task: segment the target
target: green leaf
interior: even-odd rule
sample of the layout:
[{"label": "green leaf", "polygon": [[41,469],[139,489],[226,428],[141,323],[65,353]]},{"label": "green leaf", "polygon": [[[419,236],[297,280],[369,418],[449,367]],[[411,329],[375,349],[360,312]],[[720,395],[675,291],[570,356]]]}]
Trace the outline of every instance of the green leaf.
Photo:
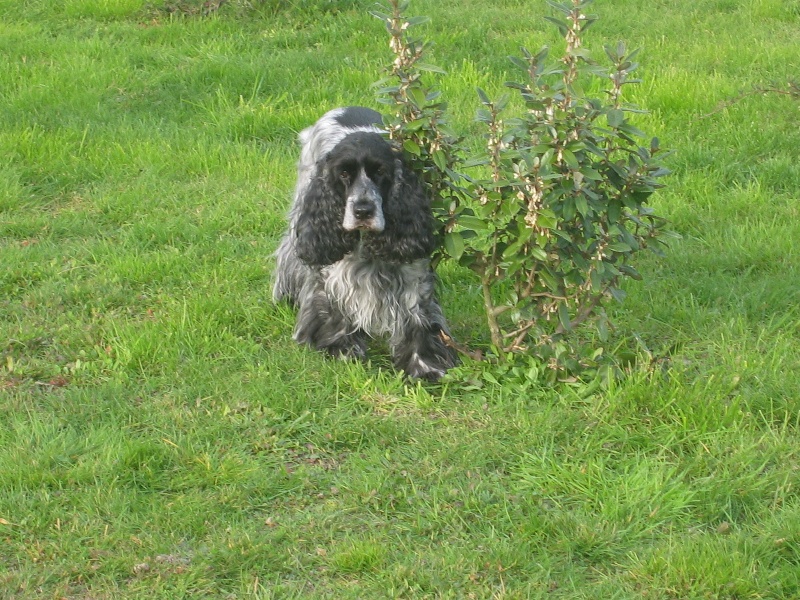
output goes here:
[{"label": "green leaf", "polygon": [[416,63],[415,66],[418,69],[422,71],[435,73],[437,74],[446,75],[447,71],[437,66],[425,63]]},{"label": "green leaf", "polygon": [[466,229],[474,231],[483,231],[489,229],[489,224],[485,219],[472,215],[461,214],[458,218],[458,225]]},{"label": "green leaf", "polygon": [[557,279],[551,272],[550,268],[546,268],[539,271],[538,276],[551,292],[557,295],[560,291],[560,287]]},{"label": "green leaf", "polygon": [[576,171],[580,169],[580,166],[576,156],[573,152],[567,149],[562,149],[562,156],[565,162],[569,168]]},{"label": "green leaf", "polygon": [[555,17],[545,16],[544,19],[553,24],[557,27],[559,31],[562,36],[566,35],[568,33],[569,29],[566,23]]},{"label": "green leaf", "polygon": [[533,245],[535,246],[530,246],[529,251],[531,256],[535,259],[541,262],[547,262],[548,258],[547,254],[544,249],[537,245]]},{"label": "green leaf", "polygon": [[635,280],[640,281],[642,280],[642,276],[636,269],[629,265],[621,265],[619,268],[620,272],[629,277]]},{"label": "green leaf", "polygon": [[419,108],[425,107],[426,102],[426,94],[421,88],[417,87],[410,87],[407,92],[410,100]]},{"label": "green leaf", "polygon": [[376,89],[375,92],[382,95],[397,93],[401,89],[397,86],[388,86]]},{"label": "green leaf", "polygon": [[447,160],[444,150],[438,149],[433,152],[432,157],[433,161],[436,166],[440,171],[444,171],[447,166]]},{"label": "green leaf", "polygon": [[610,222],[614,223],[618,222],[622,213],[622,206],[619,200],[615,199],[611,199],[609,203],[607,211],[608,218]]},{"label": "green leaf", "polygon": [[406,139],[403,143],[403,149],[410,154],[416,156],[421,156],[421,148],[417,143],[410,139]]},{"label": "green leaf", "polygon": [[403,130],[406,135],[410,131],[418,131],[424,128],[426,124],[423,119],[415,119],[404,124],[403,125]]},{"label": "green leaf", "polygon": [[487,123],[488,124],[492,122],[492,116],[491,112],[485,109],[477,109],[476,114],[476,121],[483,123]]},{"label": "green leaf", "polygon": [[589,207],[587,199],[584,194],[578,194],[575,199],[577,211],[584,217],[589,216]]},{"label": "green leaf", "polygon": [[486,165],[491,161],[486,157],[475,157],[464,161],[463,166],[465,168],[470,168],[478,166]]},{"label": "green leaf", "polygon": [[495,102],[495,111],[499,112],[503,111],[507,106],[510,99],[510,94],[504,94]]},{"label": "green leaf", "polygon": [[529,240],[533,232],[530,228],[526,227],[522,229],[520,235],[503,251],[503,258],[507,260],[517,257],[522,248]]},{"label": "green leaf", "polygon": [[463,239],[460,232],[454,231],[446,234],[444,241],[445,249],[448,255],[457,261],[461,257],[464,252],[465,246]]},{"label": "green leaf", "polygon": [[571,321],[568,307],[565,302],[560,302],[558,308],[558,313],[559,321],[561,325],[565,331],[571,331]]},{"label": "green leaf", "polygon": [[391,16],[388,14],[377,11],[368,11],[368,13],[372,16],[377,18],[387,23],[391,21]]},{"label": "green leaf", "polygon": [[612,252],[621,253],[626,253],[631,251],[631,247],[627,244],[623,242],[619,241],[611,244],[606,248]]},{"label": "green leaf", "polygon": [[567,221],[571,221],[574,219],[576,212],[576,208],[574,200],[571,196],[564,199],[562,207],[562,215],[563,219]]},{"label": "green leaf", "polygon": [[644,132],[632,125],[628,123],[624,123],[619,126],[619,131],[627,134],[632,137],[639,138],[645,137]]},{"label": "green leaf", "polygon": [[583,167],[580,171],[584,178],[593,181],[602,181],[602,175],[597,171],[591,168],[587,167]]},{"label": "green leaf", "polygon": [[514,56],[509,56],[508,58],[513,65],[522,70],[527,72],[529,68],[529,63],[525,60],[521,58]]},{"label": "green leaf", "polygon": [[556,230],[558,223],[558,219],[556,215],[552,210],[548,209],[539,209],[538,219],[537,223],[540,228],[551,230]]},{"label": "green leaf", "polygon": [[620,127],[624,122],[624,112],[620,109],[613,109],[608,111],[607,116],[606,114],[609,127],[616,128]]},{"label": "green leaf", "polygon": [[410,17],[406,19],[409,26],[414,26],[426,23],[430,21],[430,18],[426,16],[418,16],[416,17]]},{"label": "green leaf", "polygon": [[552,8],[565,15],[569,15],[571,10],[571,6],[567,4],[558,3],[551,0],[547,0],[547,4]]},{"label": "green leaf", "polygon": [[617,288],[609,288],[609,292],[614,299],[619,303],[622,303],[627,295],[625,291]]}]

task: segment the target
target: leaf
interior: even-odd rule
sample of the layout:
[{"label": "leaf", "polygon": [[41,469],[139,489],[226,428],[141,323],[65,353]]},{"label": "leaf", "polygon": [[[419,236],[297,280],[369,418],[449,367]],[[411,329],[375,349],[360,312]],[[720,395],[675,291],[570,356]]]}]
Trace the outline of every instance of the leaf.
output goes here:
[{"label": "leaf", "polygon": [[625,291],[617,288],[610,288],[609,291],[610,295],[619,303],[622,303],[627,295]]},{"label": "leaf", "polygon": [[483,123],[487,123],[488,124],[492,122],[492,116],[491,112],[485,109],[477,109],[476,114],[476,121]]},{"label": "leaf", "polygon": [[463,214],[459,216],[457,221],[459,226],[474,231],[480,231],[487,230],[489,226],[486,220],[473,215]]},{"label": "leaf", "polygon": [[478,87],[477,86],[476,91],[482,104],[486,105],[490,105],[492,104],[488,96],[485,91]]},{"label": "leaf", "polygon": [[609,127],[616,128],[620,127],[624,122],[624,112],[620,109],[613,109],[608,111],[607,116],[606,114]]},{"label": "leaf", "polygon": [[446,234],[444,242],[445,248],[448,255],[457,260],[461,257],[464,252],[465,245],[460,232],[454,231]]},{"label": "leaf", "polygon": [[651,139],[650,148],[650,153],[653,154],[657,153],[660,149],[660,141],[658,137],[654,137]]},{"label": "leaf", "polygon": [[627,134],[633,137],[640,138],[645,137],[645,133],[640,130],[634,126],[628,123],[619,126],[619,131]]},{"label": "leaf", "polygon": [[570,6],[566,4],[562,4],[555,2],[551,0],[547,0],[547,4],[552,8],[564,14],[565,15],[569,15],[571,10]]},{"label": "leaf", "polygon": [[529,68],[529,63],[525,60],[519,57],[515,56],[509,56],[508,58],[513,65],[522,70],[527,72]]},{"label": "leaf", "polygon": [[659,167],[651,173],[651,176],[657,178],[666,176],[670,174],[671,174],[671,170],[667,168],[663,167]]},{"label": "leaf", "polygon": [[584,194],[578,194],[575,199],[577,211],[584,217],[587,217],[589,214],[589,207],[587,199]]},{"label": "leaf", "polygon": [[465,168],[470,168],[478,166],[486,165],[491,161],[486,157],[475,157],[464,161],[462,166]]},{"label": "leaf", "polygon": [[[397,93],[401,89],[397,86],[389,86],[385,87],[379,88],[375,90],[377,94],[383,95]],[[394,99],[390,101],[394,104]]]},{"label": "leaf", "polygon": [[550,268],[546,268],[539,271],[538,275],[540,279],[547,287],[551,291],[556,294],[558,294],[560,290],[559,282],[555,276],[551,272]]},{"label": "leaf", "polygon": [[620,253],[626,253],[631,251],[631,247],[624,242],[619,241],[608,245],[607,249],[613,252]]},{"label": "leaf", "polygon": [[562,156],[564,161],[571,170],[577,171],[580,169],[580,165],[574,153],[567,149],[562,149]]},{"label": "leaf", "polygon": [[614,223],[618,222],[622,213],[622,205],[618,199],[611,199],[608,205],[607,212],[608,218],[610,222]]},{"label": "leaf", "polygon": [[510,99],[510,94],[504,94],[495,102],[495,111],[499,112],[503,111],[506,107]]},{"label": "leaf", "polygon": [[418,25],[426,23],[430,21],[430,18],[426,16],[418,16],[416,17],[410,17],[406,19],[409,27]]},{"label": "leaf", "polygon": [[421,156],[421,148],[417,143],[410,139],[406,139],[403,143],[403,149],[410,154],[417,156]]},{"label": "leaf", "polygon": [[391,21],[391,16],[385,13],[384,13],[377,11],[368,11],[368,14],[381,20],[388,23]]},{"label": "leaf", "polygon": [[417,87],[410,87],[407,92],[409,99],[419,108],[425,107],[426,102],[426,96],[425,92],[421,89]]},{"label": "leaf", "polygon": [[532,229],[525,227],[522,231],[517,239],[510,244],[503,252],[503,258],[506,260],[514,259],[518,256],[521,249],[529,240],[532,234]]},{"label": "leaf", "polygon": [[424,129],[427,123],[424,119],[416,119],[406,123],[405,126],[405,130],[411,132],[416,132]]},{"label": "leaf", "polygon": [[509,88],[518,90],[523,92],[523,97],[527,93],[531,93],[530,86],[516,82],[510,81],[506,81],[503,85]]},{"label": "leaf", "polygon": [[440,171],[444,171],[447,166],[447,160],[444,150],[438,149],[433,152],[432,157],[433,161],[436,166]]},{"label": "leaf", "polygon": [[559,321],[561,325],[565,331],[571,331],[571,321],[568,306],[564,302],[560,302],[558,308],[558,313]]},{"label": "leaf", "polygon": [[635,280],[640,281],[643,279],[640,273],[636,269],[629,265],[621,265],[619,268],[620,272],[629,277]]},{"label": "leaf", "polygon": [[538,224],[539,228],[552,230],[556,230],[558,225],[558,219],[555,213],[551,209],[545,208],[538,211]]},{"label": "leaf", "polygon": [[447,71],[437,66],[425,63],[415,63],[416,68],[422,71],[435,73],[437,74],[446,75]]},{"label": "leaf", "polygon": [[547,252],[538,245],[534,245],[529,248],[530,255],[535,259],[541,262],[546,262],[548,259]]},{"label": "leaf", "polygon": [[557,27],[561,35],[563,36],[567,34],[569,30],[567,24],[559,19],[555,17],[545,16],[544,19],[553,24]]}]

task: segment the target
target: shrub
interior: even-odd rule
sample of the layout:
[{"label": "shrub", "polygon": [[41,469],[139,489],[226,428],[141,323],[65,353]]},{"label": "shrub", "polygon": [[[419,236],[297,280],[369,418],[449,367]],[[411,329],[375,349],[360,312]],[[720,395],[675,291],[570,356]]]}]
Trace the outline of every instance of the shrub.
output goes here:
[{"label": "shrub", "polygon": [[[667,237],[666,222],[645,203],[668,172],[661,162],[662,155],[657,138],[642,146],[643,133],[631,124],[630,116],[643,111],[623,101],[623,88],[638,81],[632,78],[637,51],[630,52],[622,42],[604,49],[611,66],[602,68],[582,45],[583,32],[597,19],[584,13],[591,0],[571,0],[570,4],[548,3],[558,15],[546,18],[557,26],[567,43],[563,56],[553,61],[546,46],[534,54],[523,48],[521,56],[510,59],[522,74],[521,81],[505,84],[520,94],[523,108],[517,115],[506,115],[511,98],[507,93],[494,101],[479,88],[477,120],[486,126],[484,151],[470,157],[461,138],[451,130],[439,91],[424,80],[423,74],[443,72],[423,62],[428,45],[410,36],[410,30],[426,19],[405,17],[408,1],[391,0],[390,5],[374,14],[385,22],[395,58],[385,79],[377,84],[379,100],[393,108],[386,124],[390,138],[402,146],[414,166],[431,188],[443,243],[441,254],[472,269],[480,279],[489,334],[497,356],[523,352],[532,353],[560,375],[596,364],[603,351],[580,342],[580,332],[588,329],[603,342],[608,338],[609,321],[604,307],[609,299],[623,300],[622,278],[641,278],[632,263],[635,256],[645,248],[661,253]],[[605,84],[603,94],[589,95],[593,80]]]}]

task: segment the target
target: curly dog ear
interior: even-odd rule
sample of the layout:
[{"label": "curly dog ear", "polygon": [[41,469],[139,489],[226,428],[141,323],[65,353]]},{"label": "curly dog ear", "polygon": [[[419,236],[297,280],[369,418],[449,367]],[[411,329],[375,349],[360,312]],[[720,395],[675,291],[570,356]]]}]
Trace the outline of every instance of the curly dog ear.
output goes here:
[{"label": "curly dog ear", "polygon": [[342,226],[345,207],[328,183],[324,167],[320,164],[302,194],[298,197],[293,232],[296,252],[301,261],[310,266],[321,266],[333,264],[341,259],[355,248],[358,238],[357,234],[345,231]]},{"label": "curly dog ear", "polygon": [[366,246],[371,256],[394,262],[409,262],[430,256],[436,246],[434,226],[429,197],[420,179],[410,171],[401,158],[396,158],[394,166],[394,179],[390,197],[383,207],[386,226],[382,233],[371,237]]}]

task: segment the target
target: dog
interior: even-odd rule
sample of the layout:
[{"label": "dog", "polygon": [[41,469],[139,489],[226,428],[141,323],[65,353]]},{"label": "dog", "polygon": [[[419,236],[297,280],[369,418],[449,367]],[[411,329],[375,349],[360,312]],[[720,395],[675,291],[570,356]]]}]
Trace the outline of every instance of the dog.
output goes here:
[{"label": "dog", "polygon": [[365,107],[348,107],[332,110],[298,135],[302,146],[293,203],[288,216],[288,228],[276,253],[277,267],[273,290],[274,301],[287,301],[298,309],[293,339],[337,358],[365,360],[369,337],[387,336],[394,366],[412,378],[435,381],[457,363],[455,353],[444,341],[449,335],[448,326],[435,294],[435,278],[429,258],[436,245],[430,199],[420,179],[408,169],[399,150],[394,149],[383,135],[381,114]]}]

